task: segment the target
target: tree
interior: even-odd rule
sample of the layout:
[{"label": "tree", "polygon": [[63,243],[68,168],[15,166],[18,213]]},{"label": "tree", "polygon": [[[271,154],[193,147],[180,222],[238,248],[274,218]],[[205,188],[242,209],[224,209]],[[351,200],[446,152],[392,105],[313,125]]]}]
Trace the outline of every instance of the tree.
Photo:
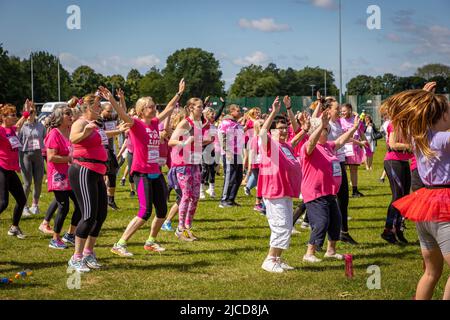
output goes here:
[{"label": "tree", "polygon": [[371,76],[362,75],[358,75],[350,80],[347,85],[347,91],[348,95],[364,95],[368,94],[372,91],[373,83],[375,80],[375,78]]},{"label": "tree", "polygon": [[[41,102],[58,101],[58,66],[59,60],[57,57],[46,52],[39,52],[35,53],[32,53],[33,61],[34,101]],[[60,72],[61,101],[67,100],[70,93],[70,74],[59,64]],[[28,60],[23,61],[28,65],[31,62]]]},{"label": "tree", "polygon": [[31,96],[30,82],[29,63],[23,62],[18,58],[8,56],[8,51],[4,50],[1,43],[0,45],[0,103],[11,103],[20,108],[27,96]]},{"label": "tree", "polygon": [[167,93],[166,98],[167,101],[172,98],[174,93],[178,90],[178,85],[181,78],[185,78],[186,82],[185,98],[195,97],[204,98],[207,96],[220,96],[224,94],[224,81],[221,80],[222,74],[220,68],[219,61],[215,59],[213,54],[197,48],[189,48],[178,50],[170,56],[169,56],[166,63],[166,67],[162,72],[166,86]]},{"label": "tree", "polygon": [[391,95],[395,94],[398,90],[399,81],[399,77],[389,73],[386,74],[382,76],[377,76],[372,82],[370,91],[365,94],[380,95]]},{"label": "tree", "polygon": [[139,81],[139,90],[140,96],[151,96],[156,103],[161,104],[167,103],[167,96],[168,96],[165,83],[164,78],[159,69],[154,67]]},{"label": "tree", "polygon": [[434,77],[439,77],[450,78],[450,66],[445,65],[441,64],[429,64],[419,68],[418,69],[415,75],[415,76],[423,78],[427,80],[429,80]]},{"label": "tree", "polygon": [[143,77],[137,69],[131,69],[127,76],[125,89],[126,91],[126,99],[127,105],[133,105],[139,98],[139,86],[140,82]]},{"label": "tree", "polygon": [[111,76],[107,76],[105,79],[105,85],[115,94],[115,91],[120,88],[124,90],[125,90],[126,82],[122,75],[113,75]]},{"label": "tree", "polygon": [[[315,85],[314,91],[320,90],[323,95],[325,86],[325,70],[318,67],[313,68],[308,66],[303,69],[297,72],[298,78],[300,85],[298,95],[305,96],[311,96],[311,85]],[[334,83],[335,80],[332,72],[327,71],[327,95],[338,95],[338,89]]]},{"label": "tree", "polygon": [[72,94],[81,97],[87,94],[96,92],[99,85],[106,83],[105,79],[102,75],[97,73],[91,68],[87,66],[80,66],[73,72],[72,77],[72,84],[71,86]]},{"label": "tree", "polygon": [[243,67],[237,75],[233,84],[230,89],[230,95],[233,97],[256,97],[257,95],[256,93],[257,81],[265,76],[262,67],[254,65],[249,65],[251,66]]},{"label": "tree", "polygon": [[410,76],[412,77],[403,77],[399,79],[398,85],[397,92],[414,89],[419,89],[423,88],[423,87],[427,81],[426,79],[420,77],[414,76]]}]

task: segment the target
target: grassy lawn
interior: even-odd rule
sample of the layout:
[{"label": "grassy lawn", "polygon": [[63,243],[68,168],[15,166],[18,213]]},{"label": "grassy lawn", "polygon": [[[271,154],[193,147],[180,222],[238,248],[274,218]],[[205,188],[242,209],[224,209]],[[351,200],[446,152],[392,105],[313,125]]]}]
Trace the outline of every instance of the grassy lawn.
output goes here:
[{"label": "grassy lawn", "polygon": [[[202,240],[192,243],[179,242],[173,233],[160,231],[159,241],[168,250],[161,254],[147,254],[142,245],[148,236],[149,224],[135,234],[129,244],[129,250],[136,255],[131,258],[122,258],[112,254],[109,249],[119,238],[131,218],[135,216],[138,206],[136,198],[130,199],[128,188],[119,186],[116,198],[120,211],[110,211],[99,239],[96,253],[104,268],[81,276],[81,290],[71,290],[67,288],[67,262],[73,252],[72,249],[60,251],[48,248],[49,238],[37,231],[44,214],[21,220],[21,228],[28,237],[25,241],[7,236],[13,202],[11,197],[10,206],[0,217],[0,277],[12,277],[17,272],[28,268],[35,272],[31,278],[8,285],[0,285],[0,299],[232,299],[405,299],[411,299],[422,270],[422,261],[416,233],[413,224],[408,222],[406,236],[410,241],[410,245],[401,247],[389,245],[380,238],[391,195],[388,182],[382,184],[378,180],[381,173],[385,147],[380,145],[377,150],[373,173],[360,168],[360,189],[367,197],[350,200],[349,214],[352,218],[349,223],[351,234],[361,244],[357,246],[338,244],[338,251],[342,253],[353,253],[355,277],[349,281],[344,274],[345,269],[343,261],[327,261],[313,265],[303,263],[301,259],[305,252],[310,231],[297,228],[302,233],[293,236],[290,249],[283,255],[296,270],[282,274],[270,274],[262,270],[260,266],[267,253],[270,232],[266,219],[253,210],[254,197],[245,197],[242,188],[237,201],[244,206],[237,209],[219,209],[217,200],[201,200],[194,223],[196,234]],[[378,265],[381,271],[381,289],[369,290],[366,283],[370,275],[366,272],[369,265]],[[446,279],[450,275],[446,267],[439,285],[434,298],[441,299]],[[44,211],[54,195],[43,192],[40,210]],[[216,192],[220,193],[223,180],[219,176]]]}]

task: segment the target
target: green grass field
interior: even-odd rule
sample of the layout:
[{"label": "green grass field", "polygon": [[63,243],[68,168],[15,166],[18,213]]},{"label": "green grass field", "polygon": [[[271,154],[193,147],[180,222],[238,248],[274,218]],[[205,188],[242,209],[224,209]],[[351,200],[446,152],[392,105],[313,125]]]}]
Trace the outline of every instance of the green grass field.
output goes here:
[{"label": "green grass field", "polygon": [[[350,232],[361,245],[355,246],[338,244],[338,252],[353,254],[355,277],[349,280],[345,276],[344,261],[327,261],[313,265],[303,263],[301,259],[305,252],[310,231],[301,229],[301,234],[293,236],[290,249],[285,252],[284,257],[296,270],[282,274],[270,274],[262,270],[260,266],[267,253],[270,233],[266,219],[253,210],[254,197],[245,197],[242,190],[237,201],[243,205],[240,209],[219,209],[217,200],[201,200],[194,224],[196,235],[202,240],[192,243],[180,242],[173,233],[160,231],[159,241],[168,250],[162,254],[148,254],[142,246],[148,236],[149,224],[135,234],[129,244],[129,249],[136,255],[131,258],[122,258],[112,254],[109,249],[119,238],[131,218],[135,216],[138,207],[137,198],[130,199],[128,187],[118,187],[116,198],[121,211],[110,211],[99,239],[96,253],[104,269],[81,275],[81,289],[71,291],[67,286],[67,262],[73,252],[72,249],[61,251],[48,248],[49,238],[37,231],[44,214],[21,220],[21,228],[28,237],[25,241],[7,235],[14,202],[11,197],[10,207],[0,216],[0,277],[13,277],[15,273],[28,268],[34,272],[31,278],[8,285],[0,285],[0,299],[221,299],[226,300],[291,299],[411,299],[414,294],[416,284],[422,273],[422,261],[416,233],[413,224],[408,221],[406,235],[411,245],[401,247],[386,244],[380,237],[391,195],[388,182],[382,184],[378,180],[382,170],[382,162],[385,145],[378,147],[373,173],[360,168],[360,189],[367,197],[350,200]],[[381,289],[368,290],[367,283],[369,276],[366,269],[371,265],[378,265],[381,271]],[[434,298],[440,299],[449,273],[446,267]],[[42,195],[41,210],[45,210],[53,196],[45,191]],[[218,193],[223,184],[221,176],[216,183]]]}]

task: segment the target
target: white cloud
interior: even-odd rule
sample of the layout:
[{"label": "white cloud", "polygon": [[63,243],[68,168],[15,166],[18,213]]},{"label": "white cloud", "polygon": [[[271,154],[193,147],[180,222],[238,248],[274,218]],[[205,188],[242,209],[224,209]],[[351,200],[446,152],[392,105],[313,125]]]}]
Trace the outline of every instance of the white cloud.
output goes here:
[{"label": "white cloud", "polygon": [[257,65],[263,65],[269,62],[270,58],[268,55],[260,51],[256,51],[250,55],[243,58],[238,58],[234,60],[233,61],[234,64],[240,66],[247,66],[252,64]]},{"label": "white cloud", "polygon": [[273,18],[262,18],[258,20],[249,20],[243,18],[239,20],[239,24],[240,28],[245,29],[253,29],[258,30],[264,32],[279,32],[292,30],[288,24],[276,24]]},{"label": "white cloud", "polygon": [[337,6],[334,0],[310,0],[311,4],[317,7],[326,9],[331,10],[337,9]]},{"label": "white cloud", "polygon": [[72,72],[81,65],[86,65],[95,70],[95,72],[105,75],[119,74],[126,76],[131,69],[135,68],[142,72],[147,72],[151,67],[160,65],[160,59],[154,55],[139,56],[134,58],[127,59],[119,56],[101,57],[98,56],[86,59],[80,58],[70,53],[61,53],[59,56],[62,64],[67,71]]},{"label": "white cloud", "polygon": [[396,42],[400,42],[401,40],[400,36],[396,34],[392,33],[391,33],[387,35],[386,34],[386,39],[390,40],[388,41]]}]

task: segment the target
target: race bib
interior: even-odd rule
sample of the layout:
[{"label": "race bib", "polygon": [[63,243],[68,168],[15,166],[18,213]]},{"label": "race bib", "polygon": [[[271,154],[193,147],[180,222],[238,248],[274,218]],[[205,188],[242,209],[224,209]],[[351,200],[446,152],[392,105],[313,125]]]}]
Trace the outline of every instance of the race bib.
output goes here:
[{"label": "race bib", "polygon": [[55,172],[52,176],[52,185],[53,189],[60,190],[67,190],[69,187],[69,183],[68,176],[62,173]]},{"label": "race bib", "polygon": [[293,161],[297,161],[297,160],[290,150],[289,148],[282,146],[281,147],[282,151],[288,159]]},{"label": "race bib", "polygon": [[332,164],[332,169],[333,175],[334,177],[338,177],[342,176],[342,173],[340,163],[336,161],[333,161]]},{"label": "race bib", "polygon": [[39,150],[40,148],[40,143],[38,139],[31,139],[29,140],[28,141],[28,150]]},{"label": "race bib", "polygon": [[22,145],[20,141],[16,135],[14,135],[9,137],[8,138],[8,139],[12,149],[17,149],[22,147]]},{"label": "race bib", "polygon": [[353,144],[351,143],[347,143],[349,144],[345,144],[344,147],[345,156],[348,157],[354,156],[355,155],[354,153]]},{"label": "race bib", "polygon": [[104,121],[105,130],[107,131],[111,131],[116,129],[116,121],[106,121],[105,123]]},{"label": "race bib", "polygon": [[106,132],[102,129],[99,129],[98,132],[99,133],[101,137],[102,145],[107,145],[109,144],[107,134],[106,136]]},{"label": "race bib", "polygon": [[148,146],[148,157],[147,162],[151,164],[158,163],[159,155],[159,146]]}]

